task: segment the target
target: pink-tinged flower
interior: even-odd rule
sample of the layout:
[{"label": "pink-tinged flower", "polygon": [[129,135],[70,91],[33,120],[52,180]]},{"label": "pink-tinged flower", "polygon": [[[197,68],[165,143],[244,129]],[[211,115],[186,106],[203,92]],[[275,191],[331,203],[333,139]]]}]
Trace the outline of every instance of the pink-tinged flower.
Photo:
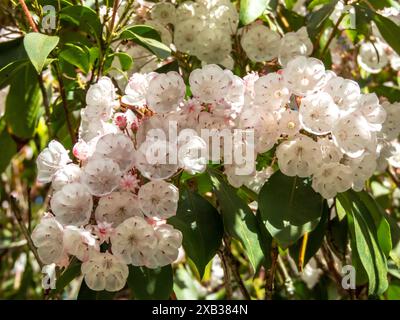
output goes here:
[{"label": "pink-tinged flower", "polygon": [[109,223],[105,221],[101,222],[97,222],[99,223],[95,226],[93,226],[93,233],[97,236],[99,240],[99,244],[101,244],[109,241],[110,237],[114,232],[115,229],[112,227],[112,223]]},{"label": "pink-tinged flower", "polygon": [[137,176],[129,173],[127,173],[122,177],[120,182],[120,186],[123,190],[128,191],[135,192],[139,187],[139,183],[140,181]]},{"label": "pink-tinged flower", "polygon": [[79,140],[73,147],[73,155],[78,159],[82,161],[88,160],[87,159],[90,153],[90,148],[88,144],[84,141],[83,140]]},{"label": "pink-tinged flower", "polygon": [[117,115],[114,120],[115,124],[119,127],[120,130],[125,130],[127,126],[127,118],[122,114],[118,115]]}]

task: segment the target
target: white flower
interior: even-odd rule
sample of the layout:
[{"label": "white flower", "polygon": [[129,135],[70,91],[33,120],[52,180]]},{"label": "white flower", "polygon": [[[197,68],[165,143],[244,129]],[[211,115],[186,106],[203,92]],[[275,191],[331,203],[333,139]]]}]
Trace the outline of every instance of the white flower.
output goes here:
[{"label": "white flower", "polygon": [[159,33],[161,38],[161,42],[168,46],[170,46],[172,42],[172,37],[171,33],[167,27],[166,27],[161,23],[155,20],[149,20],[144,24],[153,28]]},{"label": "white flower", "polygon": [[177,49],[180,51],[192,54],[195,54],[198,45],[197,38],[198,34],[203,30],[204,26],[204,21],[200,19],[195,17],[181,22],[179,22],[175,25],[174,36],[174,43]]},{"label": "white flower", "polygon": [[269,110],[274,111],[279,109],[287,104],[289,100],[290,96],[290,92],[285,83],[284,79],[282,75],[275,72],[276,73],[270,73],[265,76],[260,77],[254,84],[254,102],[255,104],[267,107]]},{"label": "white flower", "polygon": [[357,158],[351,158],[347,159],[347,165],[351,167],[353,174],[353,188],[355,191],[359,191],[363,190],[365,185],[365,181],[371,177],[377,168],[377,164],[376,155],[371,153],[364,153],[361,157]]},{"label": "white flower", "polygon": [[343,155],[342,151],[335,145],[333,141],[328,138],[319,138],[318,141],[322,154],[322,159],[324,163],[336,162],[340,162],[341,158],[342,159]]},{"label": "white flower", "polygon": [[339,108],[340,110],[345,111],[350,111],[354,110],[357,106],[360,98],[360,88],[358,84],[354,81],[340,77],[330,77],[330,78],[323,89],[326,92],[332,97],[335,103]]},{"label": "white flower", "polygon": [[376,146],[376,135],[372,132],[369,131],[369,125],[365,118],[359,115],[354,114],[350,114],[346,116],[339,119],[336,123],[332,131],[332,136],[335,143],[341,150],[344,153],[351,157],[355,158],[360,156],[367,150],[373,150]]},{"label": "white flower", "polygon": [[158,240],[158,243],[154,252],[152,258],[147,261],[147,267],[151,268],[155,268],[164,266],[173,263],[178,257],[179,249],[182,245],[182,233],[178,230],[167,224],[163,224],[155,229],[155,235]]},{"label": "white flower", "polygon": [[117,163],[122,173],[132,168],[134,157],[135,149],[132,141],[127,135],[120,133],[115,134],[111,133],[103,136],[98,140],[95,149],[93,156],[99,158],[107,158],[112,160]]},{"label": "white flower", "polygon": [[87,285],[90,289],[97,291],[107,290],[113,292],[121,290],[125,286],[129,271],[127,265],[113,255],[107,252],[101,253],[95,250],[91,250],[89,256],[89,260],[82,263],[81,270]]},{"label": "white flower", "polygon": [[285,34],[282,38],[280,42],[280,47],[278,43],[279,61],[280,64],[285,67],[288,63],[291,60],[297,56],[308,56],[312,54],[313,48],[313,44],[308,36],[306,27],[303,27],[295,32],[289,32]]},{"label": "white flower", "polygon": [[158,113],[166,113],[175,110],[183,100],[185,95],[186,89],[185,83],[180,75],[177,72],[171,71],[165,74],[158,74],[152,78],[152,79],[149,83],[149,85],[146,96],[146,99],[148,106]]},{"label": "white flower", "polygon": [[61,189],[66,185],[72,183],[76,182],[80,182],[81,178],[82,172],[79,166],[75,164],[71,163],[62,168],[57,171],[53,177],[52,184],[52,186],[53,190],[57,191]]},{"label": "white flower", "polygon": [[176,10],[176,21],[180,22],[183,21],[187,20],[196,16],[200,17],[203,15],[207,14],[207,10],[204,6],[199,3],[191,1],[185,1],[180,4]]},{"label": "white flower", "polygon": [[386,139],[390,141],[391,140],[396,139],[400,133],[400,102],[391,103],[387,102],[383,102],[382,106],[385,110],[387,115],[385,122],[383,124],[382,131]]},{"label": "white flower", "polygon": [[95,218],[98,223],[105,222],[112,223],[114,228],[127,219],[133,216],[137,216],[144,217],[140,210],[138,201],[136,196],[129,192],[112,192],[111,194],[101,197],[95,212]]},{"label": "white flower", "polygon": [[49,264],[58,262],[63,255],[63,229],[60,223],[56,221],[54,217],[46,216],[41,219],[40,223],[34,228],[31,236],[34,244],[38,249],[38,253],[40,258],[44,264]]},{"label": "white flower", "polygon": [[[227,94],[224,98],[225,101],[230,105],[232,110],[236,112],[240,112],[242,107],[244,103],[245,87],[244,80],[243,80],[239,77],[235,75],[233,75],[229,70],[229,74],[231,79],[231,84],[229,87]],[[224,72],[228,72],[227,70]]]},{"label": "white flower", "polygon": [[72,183],[66,185],[52,196],[50,203],[52,211],[59,222],[65,225],[73,225],[78,226],[87,224],[89,221],[93,205],[92,197],[85,187],[79,183]]},{"label": "white flower", "polygon": [[385,121],[386,117],[386,112],[384,108],[379,104],[379,100],[376,94],[372,93],[373,94],[367,94],[361,95],[359,101],[359,105],[357,111],[368,121],[371,131],[379,131],[382,129],[382,125]]},{"label": "white flower", "polygon": [[110,78],[106,77],[101,77],[98,82],[90,86],[87,92],[86,97],[86,101],[87,105],[94,106],[102,106],[106,105],[107,106],[112,105],[112,103],[115,98],[115,89],[113,84]]},{"label": "white flower", "polygon": [[392,141],[391,145],[393,148],[392,154],[388,158],[388,163],[395,168],[400,168],[400,145],[398,141],[394,140],[395,141]]},{"label": "white flower", "polygon": [[191,88],[192,93],[195,98],[201,102],[206,103],[210,103],[217,102],[223,98],[228,91],[230,83],[230,78],[219,66],[210,64],[205,66],[201,69],[196,69],[192,71],[189,77],[189,81]]},{"label": "white flower", "polygon": [[377,41],[373,43],[369,42],[364,42],[360,47],[359,52],[357,57],[357,61],[361,68],[370,73],[379,73],[382,69],[384,67],[388,64],[388,56],[386,55],[384,46],[381,41]]},{"label": "white flower", "polygon": [[279,133],[277,120],[275,116],[272,112],[267,111],[263,108],[259,106],[254,106],[250,108],[245,108],[242,112],[240,116],[239,123],[239,128],[246,129],[253,129],[254,131],[256,152],[263,153],[271,149],[274,145],[279,137],[280,133]]},{"label": "white flower", "polygon": [[300,116],[300,121],[304,129],[308,131],[317,135],[321,135],[329,133],[331,131],[334,124],[339,118],[339,110],[338,108],[329,94],[323,92],[319,92],[302,98],[299,112]]},{"label": "white flower", "polygon": [[290,91],[297,95],[301,96],[310,94],[321,89],[325,84],[326,80],[325,73],[325,68],[323,64],[320,60],[313,58],[309,58],[302,56],[298,56],[289,62],[283,72],[284,77],[286,84]]},{"label": "white flower", "polygon": [[230,185],[236,188],[240,188],[242,185],[246,185],[253,178],[255,174],[255,171],[248,175],[238,174],[237,174],[239,166],[238,166],[234,164],[225,164],[224,167],[224,172]]},{"label": "white flower", "polygon": [[[207,164],[207,160],[204,155],[207,149],[207,145],[205,141],[199,136],[195,135],[183,140],[179,140],[178,160],[181,167],[188,173],[193,174],[204,172],[206,168]],[[180,135],[181,138],[181,132]]]},{"label": "white flower", "polygon": [[257,23],[253,23],[245,29],[241,39],[241,45],[246,53],[250,60],[258,62],[262,62],[271,60],[278,57],[279,51],[280,36],[274,31],[261,24]]},{"label": "white flower", "polygon": [[159,2],[161,3],[157,3],[152,7],[151,12],[151,18],[165,25],[168,24],[174,24],[176,20],[176,10],[174,5],[170,3],[164,2]]},{"label": "white flower", "polygon": [[175,215],[178,206],[179,196],[179,192],[177,188],[172,184],[159,180],[161,181],[151,181],[142,186],[139,190],[138,197],[139,201],[139,205],[143,213],[148,217],[153,218],[166,219]]},{"label": "white flower", "polygon": [[169,161],[170,150],[173,150],[172,143],[165,141],[160,140],[156,141],[149,139],[151,140],[147,140],[141,144],[136,154],[135,163],[135,167],[139,170],[142,175],[151,180],[160,180],[167,179],[174,175],[177,171],[179,167],[175,161]]},{"label": "white flower", "polygon": [[64,230],[63,238],[64,248],[68,254],[76,256],[79,260],[84,261],[88,260],[89,256],[89,251],[93,249],[99,251],[99,246],[95,238],[90,232],[86,230],[81,227],[79,228],[75,226],[67,226]]},{"label": "white flower", "polygon": [[122,175],[118,164],[114,161],[110,159],[104,158],[92,157],[88,162],[83,168],[83,173],[82,180],[92,195],[98,196],[102,196],[110,193],[119,186],[120,179]]},{"label": "white flower", "polygon": [[131,264],[135,266],[144,266],[149,258],[153,253],[157,245],[157,239],[153,227],[142,218],[135,216],[137,217],[132,217],[126,220],[117,227],[111,237],[112,248],[114,255],[118,257],[127,264]]},{"label": "white flower", "polygon": [[120,188],[125,191],[135,192],[139,187],[140,179],[135,175],[130,173],[126,173],[121,179],[120,184]]},{"label": "white flower", "polygon": [[303,135],[300,135],[292,140],[286,141],[282,143],[277,147],[276,153],[280,170],[286,175],[291,176],[307,177],[312,175],[317,166],[315,165],[321,162],[322,154],[318,143],[308,137]]},{"label": "white flower", "polygon": [[221,63],[231,52],[232,48],[231,37],[225,30],[217,28],[205,28],[198,34],[197,39],[197,44],[196,51],[192,53],[194,53],[198,58],[206,63],[216,63],[223,64]]},{"label": "white flower", "polygon": [[58,141],[52,140],[49,144],[39,155],[36,162],[38,169],[38,173],[37,180],[42,183],[46,183],[51,181],[56,171],[62,168],[72,161],[69,157],[68,152]]},{"label": "white flower", "polygon": [[139,107],[143,107],[146,103],[145,96],[147,92],[150,80],[157,74],[155,73],[142,74],[140,73],[134,73],[131,77],[125,89],[125,95],[122,97],[121,102],[128,105]]},{"label": "white flower", "polygon": [[352,184],[352,172],[351,168],[345,165],[339,163],[333,162],[325,163],[316,169],[314,173],[312,183],[312,187],[315,191],[319,193],[326,199],[330,199],[336,196],[337,193],[343,192],[351,188]]},{"label": "white flower", "polygon": [[279,132],[284,135],[287,135],[289,138],[294,136],[298,134],[301,127],[300,125],[299,116],[299,112],[294,110],[288,109],[283,110],[285,111],[280,112],[279,117],[280,115],[279,122]]}]

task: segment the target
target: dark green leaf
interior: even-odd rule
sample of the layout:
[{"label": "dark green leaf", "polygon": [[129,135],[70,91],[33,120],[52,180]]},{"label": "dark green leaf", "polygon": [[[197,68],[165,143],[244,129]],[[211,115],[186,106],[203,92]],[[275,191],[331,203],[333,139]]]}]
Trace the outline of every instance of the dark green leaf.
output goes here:
[{"label": "dark green leaf", "polygon": [[399,43],[400,28],[397,24],[388,18],[385,17],[376,13],[373,16],[373,20],[378,28],[380,33],[384,39],[397,53],[398,54],[400,54],[400,41]]},{"label": "dark green leaf", "polygon": [[290,177],[285,175],[277,170],[264,185],[259,194],[259,208],[262,219],[271,235],[275,238],[282,247],[286,248],[298,240],[304,233],[312,231],[319,223],[323,210],[323,200],[321,196],[313,190],[307,180],[297,177]]},{"label": "dark green leaf", "polygon": [[[304,265],[306,265],[310,259],[314,256],[321,246],[327,230],[329,215],[329,208],[325,200],[324,204],[324,208],[321,219],[319,223],[315,229],[309,233],[309,236],[306,248],[304,259]],[[292,257],[296,262],[299,257],[302,240],[298,240],[293,246],[291,246],[289,250]]]},{"label": "dark green leaf", "polygon": [[307,29],[309,36],[313,38],[314,37],[321,32],[323,26],[325,21],[327,20],[332,13],[338,1],[339,0],[332,0],[327,4],[326,4],[321,8],[313,12],[308,16],[307,21]]},{"label": "dark green leaf", "polygon": [[173,274],[171,264],[164,267],[155,269],[151,269],[144,267],[137,267],[130,265],[129,268],[129,274],[127,282],[130,289],[132,290],[133,296],[135,299],[144,300],[165,300],[169,299],[173,289]]},{"label": "dark green leaf", "polygon": [[62,293],[64,289],[69,283],[80,275],[81,275],[81,264],[78,260],[73,260],[75,261],[70,263],[72,264],[68,266],[67,269],[62,272],[61,276],[57,279],[56,283],[56,287],[53,293],[51,294],[58,294]]},{"label": "dark green leaf", "polygon": [[65,48],[64,49],[60,51],[59,56],[62,60],[63,59],[74,66],[78,67],[80,69],[85,73],[88,73],[90,69],[90,53],[85,47],[73,45],[74,44],[67,44]]},{"label": "dark green leaf", "polygon": [[63,8],[60,13],[60,19],[71,23],[74,25],[79,27],[79,29],[93,35],[100,40],[102,32],[102,26],[100,20],[95,11],[85,6],[68,6],[70,7]]},{"label": "dark green leaf", "polygon": [[122,30],[120,37],[123,39],[128,36],[128,38],[132,36],[132,34],[138,35],[147,38],[151,38],[158,41],[161,41],[161,37],[158,31],[153,28],[153,27],[146,25],[133,25],[135,26],[130,26]]},{"label": "dark green leaf", "polygon": [[370,295],[380,295],[388,288],[387,273],[387,263],[385,255],[380,245],[378,237],[378,231],[373,217],[368,209],[354,192],[350,191],[338,195],[337,199],[345,210],[349,225],[350,233],[352,240],[353,262],[356,268],[356,273],[359,281],[361,275],[364,273],[368,276],[368,291]]},{"label": "dark green leaf", "polygon": [[32,65],[27,65],[26,67],[19,69],[11,83],[9,94],[7,95],[6,102],[5,118],[11,133],[23,139],[27,139],[32,137],[35,131],[40,115],[42,96],[39,89],[37,74]]},{"label": "dark green leaf", "polygon": [[16,154],[17,150],[17,146],[13,139],[12,138],[8,133],[6,129],[5,129],[1,132],[0,137],[1,154],[0,159],[0,173],[1,173],[6,169],[10,162],[13,156]]},{"label": "dark green leaf", "polygon": [[204,275],[205,268],[208,263],[215,255],[221,244],[223,233],[223,226],[221,218],[218,212],[209,202],[199,195],[186,190],[181,193],[181,197],[176,215],[167,221],[183,233],[183,246],[186,253],[194,262],[201,277]]},{"label": "dark green leaf", "polygon": [[18,60],[8,64],[2,68],[0,70],[0,88],[2,88],[10,83],[17,71],[26,66],[29,62],[28,60]]},{"label": "dark green leaf", "polygon": [[15,39],[8,41],[0,43],[0,68],[2,68],[9,64],[18,60],[24,60],[28,58],[23,44],[23,37],[20,37]]},{"label": "dark green leaf", "polygon": [[255,214],[250,209],[248,205],[236,194],[236,190],[225,182],[222,176],[218,172],[210,170],[211,179],[219,204],[225,229],[228,234],[234,238],[240,241],[244,248],[246,254],[255,272],[263,259],[263,252],[260,245],[261,240],[258,233],[259,231],[257,220]]},{"label": "dark green leaf", "polygon": [[59,37],[55,36],[50,36],[36,32],[25,35],[24,40],[24,46],[28,56],[33,65],[39,74],[42,70],[46,60],[51,51],[56,47],[59,41]]}]

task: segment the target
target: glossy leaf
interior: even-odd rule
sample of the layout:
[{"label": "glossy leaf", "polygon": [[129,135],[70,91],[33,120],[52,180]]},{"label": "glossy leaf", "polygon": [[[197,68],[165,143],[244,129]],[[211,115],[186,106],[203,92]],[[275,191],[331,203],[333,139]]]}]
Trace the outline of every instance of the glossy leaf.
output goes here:
[{"label": "glossy leaf", "polygon": [[206,266],[215,255],[221,244],[223,233],[223,226],[221,217],[218,212],[209,202],[199,195],[186,190],[181,193],[181,197],[176,215],[167,221],[183,233],[183,246],[186,253],[195,264],[201,277],[203,276]]},{"label": "glossy leaf", "polygon": [[324,5],[319,9],[313,12],[308,16],[307,21],[307,28],[308,34],[312,37],[316,36],[319,32],[321,32],[323,26],[325,22],[333,12],[338,1],[339,0],[331,0],[330,2]]},{"label": "glossy leaf", "polygon": [[223,220],[225,231],[231,236],[241,242],[244,248],[244,250],[255,272],[263,259],[263,252],[260,245],[260,240],[258,225],[256,217],[247,204],[236,194],[236,190],[225,182],[223,177],[218,173],[214,171],[210,171],[211,179],[219,204]]},{"label": "glossy leaf", "polygon": [[282,247],[286,248],[295,242],[307,232],[311,232],[319,223],[323,210],[323,198],[311,188],[310,184],[306,179],[302,179],[298,177],[289,177],[277,170],[264,185],[259,194],[259,208],[263,222],[265,223],[267,229]]},{"label": "glossy leaf", "polygon": [[82,70],[84,73],[88,73],[90,69],[91,60],[90,57],[90,52],[84,48],[84,47],[71,44],[69,44],[60,52],[59,57],[63,59],[74,66],[75,66]]},{"label": "glossy leaf", "polygon": [[0,136],[1,155],[0,158],[0,173],[1,173],[6,169],[10,162],[12,158],[17,152],[17,145],[9,134],[5,128],[1,133]]},{"label": "glossy leaf", "polygon": [[245,25],[249,24],[255,20],[265,11],[268,6],[268,0],[244,0],[240,1],[240,11],[239,15],[240,17],[240,21]]}]

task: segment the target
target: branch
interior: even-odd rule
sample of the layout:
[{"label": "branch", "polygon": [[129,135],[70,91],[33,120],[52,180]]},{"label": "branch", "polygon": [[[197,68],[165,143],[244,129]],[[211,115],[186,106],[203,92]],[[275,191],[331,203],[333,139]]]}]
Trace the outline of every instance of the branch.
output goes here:
[{"label": "branch", "polygon": [[44,265],[39,256],[37,250],[29,233],[25,225],[22,217],[21,210],[17,203],[17,199],[13,196],[11,195],[9,198],[11,206],[11,208],[14,214],[22,232],[27,241],[27,243],[30,249],[33,253],[41,269]]},{"label": "branch", "polygon": [[39,32],[37,27],[28,8],[24,0],[19,0],[19,2],[22,8],[27,19],[29,24],[34,31],[35,32]]},{"label": "branch", "polygon": [[321,59],[325,56],[326,52],[327,51],[339,28],[339,26],[346,14],[344,13],[342,13],[335,25],[336,26],[334,26],[329,38],[326,43],[323,49],[320,57]]},{"label": "branch", "polygon": [[225,258],[224,254],[222,250],[218,251],[218,253],[220,258],[224,273],[224,282],[226,294],[226,298],[227,300],[231,300],[232,298],[232,291],[231,282],[230,271],[227,265],[227,262]]},{"label": "branch", "polygon": [[265,300],[271,300],[274,288],[274,284],[275,274],[277,266],[277,262],[279,255],[278,245],[277,244],[275,240],[273,240],[271,247],[271,259],[272,261],[271,266],[267,273],[265,289]]}]

